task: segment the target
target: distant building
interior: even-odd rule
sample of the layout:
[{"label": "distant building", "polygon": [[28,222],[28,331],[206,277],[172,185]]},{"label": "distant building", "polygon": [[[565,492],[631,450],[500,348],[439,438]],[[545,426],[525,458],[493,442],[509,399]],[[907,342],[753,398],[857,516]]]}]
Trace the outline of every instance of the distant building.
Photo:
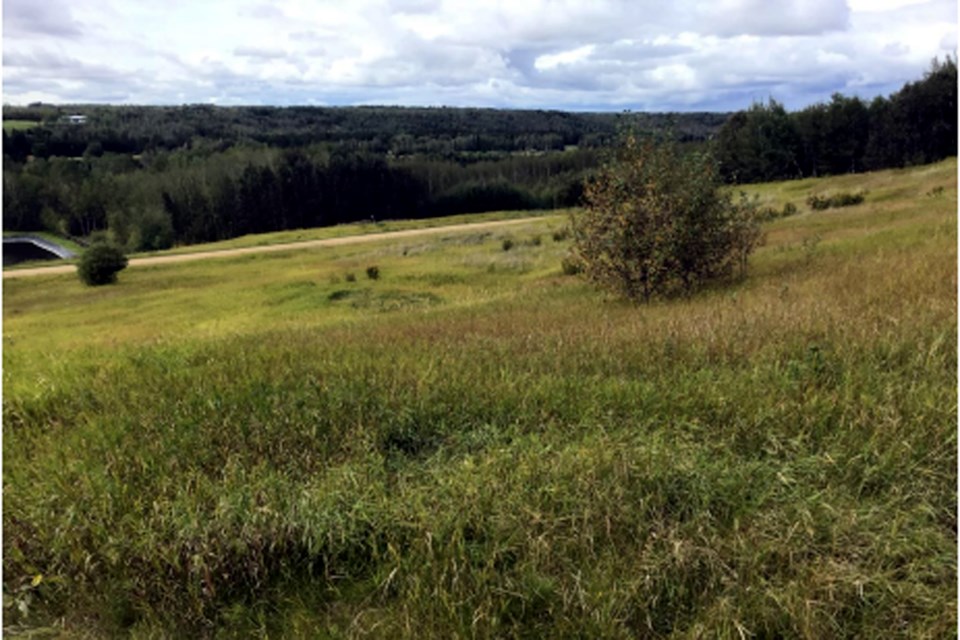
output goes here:
[{"label": "distant building", "polygon": [[87,116],[78,114],[71,115],[65,116],[61,118],[62,121],[72,125],[84,125],[87,121]]}]

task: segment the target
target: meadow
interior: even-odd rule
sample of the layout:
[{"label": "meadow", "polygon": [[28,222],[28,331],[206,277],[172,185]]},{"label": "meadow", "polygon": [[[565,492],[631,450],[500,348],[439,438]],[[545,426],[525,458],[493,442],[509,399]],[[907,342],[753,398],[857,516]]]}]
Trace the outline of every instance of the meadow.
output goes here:
[{"label": "meadow", "polygon": [[[747,279],[682,298],[637,305],[608,296],[559,268],[571,244],[562,214],[503,229],[127,269],[114,287],[84,288],[72,274],[3,282],[3,544],[4,632],[38,637],[397,638],[589,637],[622,638],[955,638],[957,626],[957,163],[952,159],[926,167],[762,185],[748,189],[773,208],[793,202],[798,214],[764,223],[765,243],[752,257]],[[863,205],[813,212],[805,203],[809,195],[866,190]]]},{"label": "meadow", "polygon": [[27,130],[36,127],[40,124],[38,121],[18,119],[8,119],[3,121],[3,130],[8,133],[15,131]]}]

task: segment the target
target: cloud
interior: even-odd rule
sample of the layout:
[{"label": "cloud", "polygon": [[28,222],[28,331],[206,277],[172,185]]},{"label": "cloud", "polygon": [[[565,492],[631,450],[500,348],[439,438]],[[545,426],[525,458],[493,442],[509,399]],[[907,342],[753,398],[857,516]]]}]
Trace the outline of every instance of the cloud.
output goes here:
[{"label": "cloud", "polygon": [[288,54],[284,49],[280,48],[266,47],[244,45],[235,48],[232,53],[236,56],[241,57],[272,60],[270,59],[284,59]]},{"label": "cloud", "polygon": [[128,0],[6,1],[4,32],[5,100],[16,103],[37,95],[103,102],[123,94],[128,102],[159,103],[196,102],[302,104],[433,104],[582,109],[733,110],[772,96],[794,109],[828,97],[835,91],[856,93],[865,97],[891,92],[921,75],[935,55],[956,49],[956,6],[953,0],[876,0],[774,0],[592,0],[526,0],[522,2],[480,3],[470,0],[262,0],[233,5],[200,0],[139,3]]},{"label": "cloud", "polygon": [[83,25],[72,17],[71,4],[60,0],[49,0],[41,2],[34,0],[5,0],[3,6],[4,38],[25,38],[33,36],[44,36],[60,38],[79,38],[84,34]]},{"label": "cloud", "polygon": [[703,12],[703,26],[698,29],[703,33],[722,36],[752,35],[763,36],[781,36],[816,35],[848,29],[849,23],[849,9],[845,0],[720,0],[707,4]]}]

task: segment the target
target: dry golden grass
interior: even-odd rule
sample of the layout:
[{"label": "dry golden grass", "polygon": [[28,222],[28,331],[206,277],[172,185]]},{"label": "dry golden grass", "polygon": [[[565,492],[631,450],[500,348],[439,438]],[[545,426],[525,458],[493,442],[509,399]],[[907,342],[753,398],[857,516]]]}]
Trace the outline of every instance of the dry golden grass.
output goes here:
[{"label": "dry golden grass", "polygon": [[870,190],[865,204],[779,219],[766,225],[767,243],[753,256],[748,279],[683,298],[637,306],[597,292],[559,269],[569,243],[551,239],[560,222],[545,220],[509,232],[515,246],[504,252],[506,234],[466,235],[132,270],[114,287],[91,291],[68,277],[4,283],[4,625],[8,631],[54,627],[73,635],[149,637],[282,637],[939,638],[956,630],[956,391],[957,225],[956,161],[928,168],[755,187],[776,205],[814,192]]}]

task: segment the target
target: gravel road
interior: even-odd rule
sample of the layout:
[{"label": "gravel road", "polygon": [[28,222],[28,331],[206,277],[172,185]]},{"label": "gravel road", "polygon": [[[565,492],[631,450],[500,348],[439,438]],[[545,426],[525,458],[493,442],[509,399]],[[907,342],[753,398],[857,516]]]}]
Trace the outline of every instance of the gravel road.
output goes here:
[{"label": "gravel road", "polygon": [[[530,217],[518,219],[450,225],[426,228],[374,233],[300,242],[170,255],[136,258],[129,259],[129,267],[152,265],[227,257],[259,253],[327,247],[372,242],[380,240],[440,234],[455,232],[468,232],[512,226],[537,220],[541,217]],[[54,266],[4,270],[3,279],[70,273],[76,271],[76,266],[71,264]]]}]

